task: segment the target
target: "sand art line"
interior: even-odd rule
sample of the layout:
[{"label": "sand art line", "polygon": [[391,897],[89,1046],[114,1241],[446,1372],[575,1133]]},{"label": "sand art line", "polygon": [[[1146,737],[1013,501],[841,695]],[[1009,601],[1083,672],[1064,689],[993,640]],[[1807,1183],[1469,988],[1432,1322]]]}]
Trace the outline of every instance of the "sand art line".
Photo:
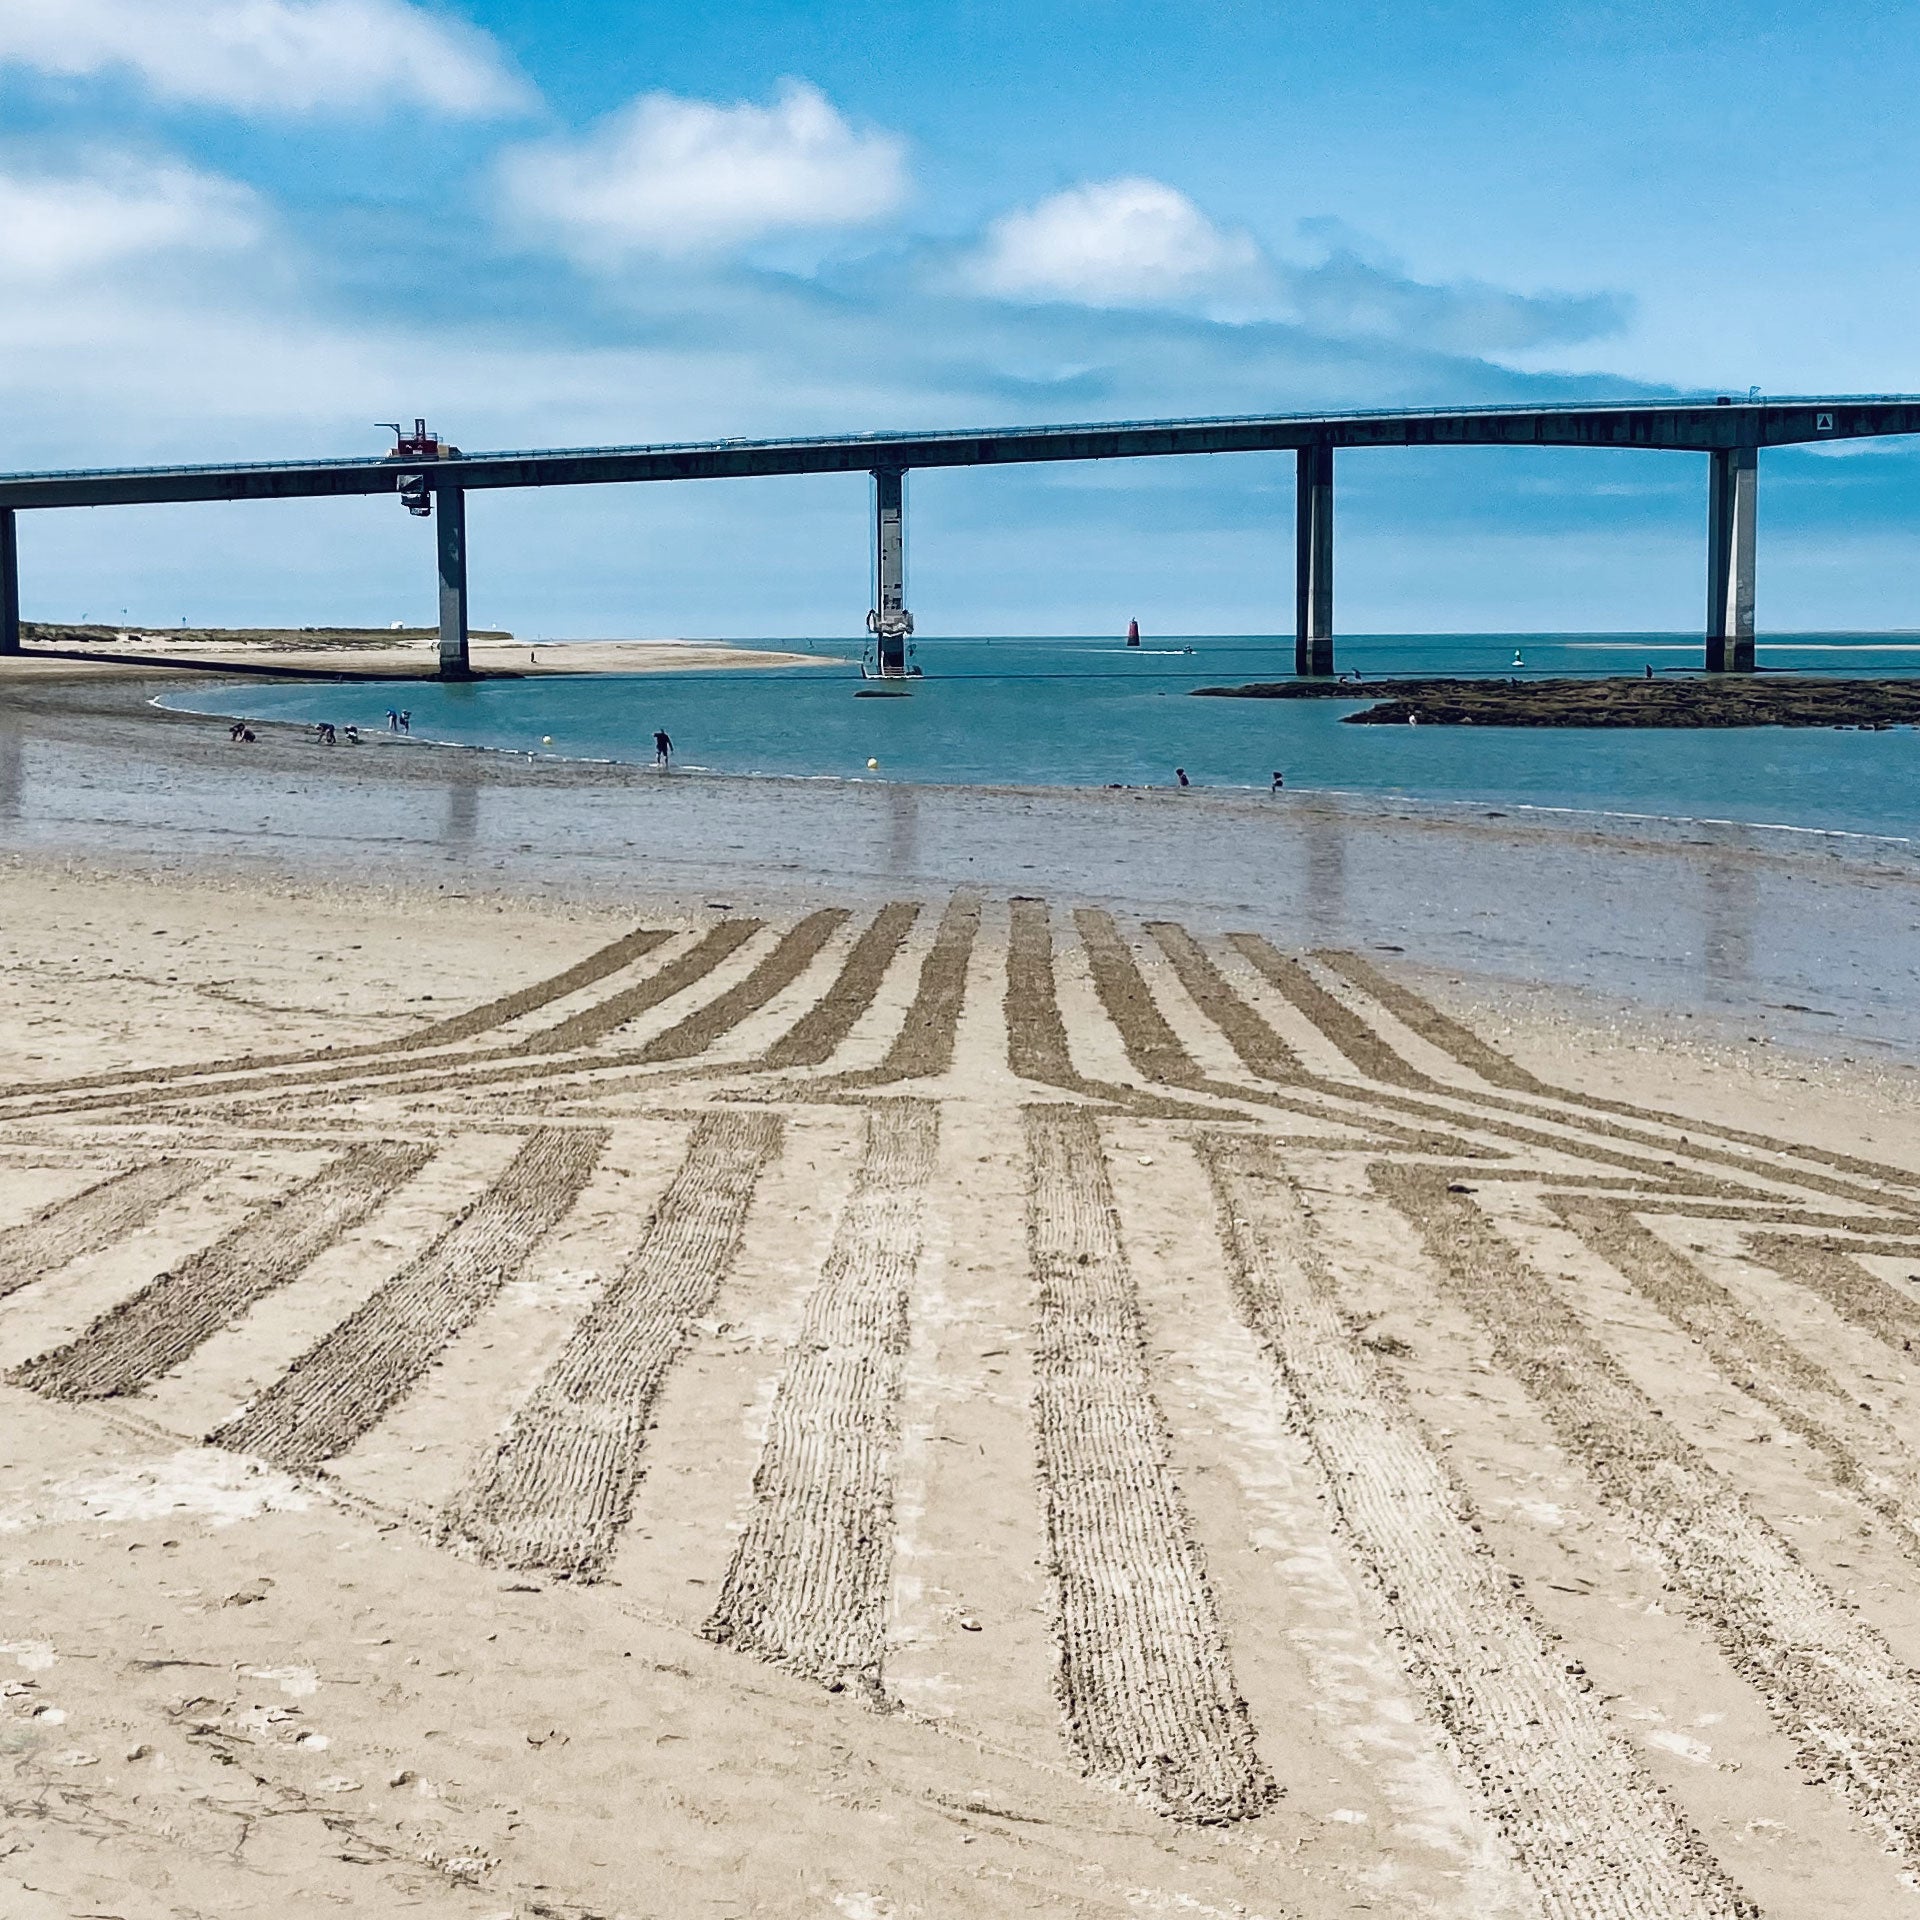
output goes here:
[{"label": "sand art line", "polygon": [[885,1058],[876,1068],[852,1070],[838,1078],[844,1086],[871,1086],[944,1075],[951,1069],[958,1024],[964,1001],[968,973],[981,922],[981,900],[977,894],[962,891],[951,896],[922,964],[914,996]]},{"label": "sand art line", "polygon": [[704,1051],[796,981],[851,914],[845,908],[829,908],[812,913],[788,931],[744,979],[645,1044],[639,1051],[645,1064],[690,1058]]},{"label": "sand art line", "polygon": [[[1352,982],[1381,982],[1381,1002],[1415,1028],[1503,1087],[1520,1082],[1574,1112],[1550,1111],[1434,1080],[1407,1062],[1367,1021],[1320,985],[1297,959],[1280,953],[1262,935],[1229,933],[1227,943],[1334,1045],[1354,1069],[1377,1084],[1443,1098],[1481,1111],[1474,1117],[1399,1095],[1376,1093],[1375,1102],[1411,1116],[1450,1121],[1522,1143],[1619,1165],[1653,1177],[1661,1170],[1643,1159],[1594,1144],[1594,1134],[1661,1153],[1676,1152],[1736,1171],[1872,1204],[1902,1206],[1882,1194],[1799,1167],[1756,1165],[1750,1156],[1624,1127],[1596,1117],[1597,1109],[1707,1133],[1780,1154],[1877,1177],[1888,1170],[1871,1163],[1804,1151],[1788,1143],[1582,1096],[1537,1082],[1410,990],[1386,981],[1359,956],[1314,955],[1325,964],[1341,957],[1353,966],[1333,969]],[[1151,923],[1148,928],[1166,952],[1182,985],[1252,1071],[1351,1099],[1356,1091],[1306,1073],[1278,1033],[1239,996],[1189,933],[1171,923]],[[1485,1116],[1487,1109],[1568,1128],[1586,1137],[1572,1140]]]},{"label": "sand art line", "polygon": [[206,1115],[242,1123],[298,1122],[309,1111],[349,1098],[408,1097],[554,1079],[639,1064],[647,1058],[645,1048],[635,1048],[596,1057],[590,1050],[600,1040],[665,1001],[697,987],[763,927],[762,921],[723,921],[692,946],[628,988],[582,1010],[552,1028],[503,1047],[426,1062],[377,1062],[352,1078],[311,1078],[303,1082],[275,1082],[257,1099],[205,1111]]},{"label": "sand art line", "polygon": [[[1891,1164],[1696,1118],[1687,1118],[1549,1084],[1528,1073],[1412,989],[1392,980],[1364,957],[1346,950],[1316,951],[1312,957],[1377,1002],[1406,1027],[1492,1085],[1582,1110],[1587,1115],[1604,1114],[1701,1133],[1760,1151],[1813,1163],[1866,1180],[1889,1183],[1906,1190],[1920,1185],[1920,1174]],[[1656,1144],[1658,1137],[1588,1119],[1595,1129],[1644,1144]],[[1754,1172],[1751,1162],[1712,1152],[1704,1156]],[[1912,1201],[1884,1201],[1912,1212]],[[1512,1111],[1526,1110],[1502,1101]]]},{"label": "sand art line", "polygon": [[343,1236],[361,1224],[430,1158],[430,1149],[411,1143],[374,1142],[352,1147],[299,1186],[257,1208],[210,1247],[203,1248],[107,1311],[70,1342],[28,1360],[9,1376],[15,1383],[59,1399],[88,1399],[135,1393],[184,1363],[205,1341],[269,1294],[291,1282]]},{"label": "sand art line", "polygon": [[632,985],[582,1009],[553,1026],[504,1046],[424,1061],[374,1060],[347,1076],[317,1075],[300,1080],[275,1079],[251,1090],[257,1097],[202,1111],[204,1116],[244,1123],[298,1122],[309,1110],[348,1098],[401,1097],[549,1079],[557,1075],[635,1064],[645,1057],[639,1048],[595,1059],[589,1050],[609,1034],[666,1001],[695,988],[762,929],[763,921],[723,921],[692,945]]},{"label": "sand art line", "polygon": [[857,938],[829,989],[792,1026],[749,1064],[755,1072],[822,1065],[835,1053],[871,1005],[918,918],[921,908],[912,902],[888,902]]},{"label": "sand art line", "polygon": [[299,1085],[299,1080],[276,1081],[269,1070],[293,1067],[326,1067],[456,1045],[600,982],[675,937],[672,929],[638,928],[603,947],[562,972],[394,1039],[197,1063],[119,1071],[39,1086],[18,1086],[0,1091],[0,1102],[33,1101],[22,1114],[78,1112],[121,1104],[113,1097],[74,1102],[49,1101],[48,1096],[112,1087],[133,1095],[155,1095],[164,1086],[208,1076],[250,1073],[254,1080],[200,1090],[207,1095],[277,1084]]},{"label": "sand art line", "polygon": [[[1905,1216],[1881,1217],[1823,1212],[1811,1208],[1772,1204],[1758,1195],[1742,1204],[1701,1197],[1652,1197],[1636,1200],[1634,1212],[1641,1214],[1679,1213],[1693,1220],[1721,1220],[1758,1227],[1792,1226],[1810,1228],[1827,1235],[1893,1235],[1913,1229],[1911,1219]],[[1901,1246],[1890,1240],[1884,1251],[1899,1254]],[[1553,1176],[1555,1187],[1568,1183],[1558,1174]]]},{"label": "sand art line", "polygon": [[1753,1234],[1746,1243],[1754,1258],[1790,1281],[1807,1288],[1828,1303],[1841,1316],[1901,1353],[1912,1351],[1920,1336],[1920,1306],[1845,1250],[1808,1238],[1783,1234]]},{"label": "sand art line", "polygon": [[1562,1299],[1550,1278],[1464,1196],[1451,1193],[1424,1168],[1375,1163],[1369,1178],[1419,1234],[1445,1295],[1464,1307],[1488,1334],[1497,1359],[1523,1384],[1562,1447],[1658,1561],[1691,1618],[1710,1634],[1731,1666],[1761,1695],[1810,1779],[1834,1782],[1912,1866],[1920,1864],[1920,1678],[1902,1664],[1881,1636],[1855,1616],[1672,1426]]},{"label": "sand art line", "polygon": [[1902,1552],[1920,1559],[1920,1467],[1887,1423],[1866,1410],[1832,1375],[1774,1330],[1749,1314],[1730,1291],[1635,1218],[1627,1205],[1591,1197],[1547,1194],[1546,1206],[1588,1247],[1698,1344],[1729,1383],[1757,1399],[1826,1462],[1836,1481],[1890,1523]]},{"label": "sand art line", "polygon": [[1278,1791],[1257,1752],[1193,1531],[1171,1469],[1167,1432],[1153,1392],[1133,1276],[1123,1250],[1096,1119],[1087,1109],[1043,1105],[1023,1110],[1029,1165],[1028,1242],[1037,1296],[1033,1415],[1060,1656],[1056,1683],[1071,1742],[1088,1772],[1139,1792],[1163,1812],[1182,1820],[1219,1824],[1259,1815]]},{"label": "sand art line", "polygon": [[1182,987],[1220,1031],[1242,1064],[1259,1078],[1275,1081],[1304,1081],[1309,1077],[1294,1050],[1269,1022],[1259,1016],[1233,989],[1200,942],[1184,927],[1170,921],[1148,922],[1146,929],[1164,951]]},{"label": "sand art line", "polygon": [[1411,1066],[1369,1025],[1320,985],[1297,959],[1279,952],[1265,937],[1252,933],[1229,933],[1226,941],[1366,1079],[1425,1093],[1437,1091],[1434,1081]]},{"label": "sand art line", "polygon": [[1003,1004],[1009,1066],[1019,1077],[1149,1117],[1200,1119],[1216,1123],[1231,1116],[1213,1108],[1161,1098],[1147,1091],[1083,1076],[1073,1063],[1058,1000],[1050,912],[1044,902],[1016,897],[1012,902]]},{"label": "sand art line", "polygon": [[0,1233],[0,1299],[71,1262],[117,1243],[143,1228],[163,1207],[206,1179],[211,1169],[204,1159],[180,1158],[146,1162],[106,1177],[75,1195],[45,1205],[28,1220]]},{"label": "sand art line", "polygon": [[1493,1087],[1543,1098],[1586,1104],[1583,1096],[1547,1084],[1490,1045],[1464,1024],[1452,1018],[1424,996],[1400,984],[1360,954],[1340,949],[1316,949],[1311,957],[1380,1004],[1413,1033]]},{"label": "sand art line", "polygon": [[[546,1064],[548,1076],[565,1072],[570,1082],[551,1085],[524,1106],[542,1113],[618,1117],[605,1101],[674,1079],[754,1076],[827,1061],[874,1001],[921,910],[915,903],[895,902],[884,905],[854,943],[840,969],[821,997],[782,1035],[751,1060],[702,1064],[679,1072],[612,1073],[667,1057],[658,1044],[612,1056]],[[714,1010],[702,1009],[682,1023],[686,1036],[702,1040],[701,1052],[791,983],[825,940],[809,928],[803,946],[776,950],[738,990],[738,1004],[720,1010],[735,1013],[725,1027],[709,1026]],[[848,1082],[873,1085],[898,1076],[883,1064]],[[805,1098],[816,1084],[795,1080],[778,1097]],[[912,1026],[921,995],[906,1017]]]},{"label": "sand art line", "polygon": [[806,1050],[837,1044],[879,987],[904,934],[892,908],[883,908],[858,940],[825,992],[770,1050],[745,1061],[712,1062],[683,1069],[610,1075],[611,1070],[697,1059],[798,980],[851,913],[831,908],[810,916],[782,937],[746,978],[639,1049],[613,1058],[572,1062],[573,1084],[551,1086],[523,1105],[532,1111],[576,1115],[592,1106],[638,1089],[656,1089],[668,1082],[755,1074],[768,1070],[768,1055],[820,1014],[821,1018],[798,1043]]},{"label": "sand art line", "polygon": [[[1464,1143],[1446,1136],[1414,1135],[1381,1116],[1381,1110],[1475,1130],[1501,1140],[1618,1167],[1667,1189],[1749,1197],[1753,1189],[1738,1183],[1680,1176],[1673,1161],[1654,1162],[1593,1140],[1594,1135],[1683,1152],[1789,1185],[1803,1175],[1613,1126],[1585,1114],[1541,1113],[1478,1092],[1433,1082],[1402,1061],[1368,1026],[1259,935],[1233,934],[1227,942],[1317,1025],[1323,1017],[1332,1024],[1321,1029],[1359,1071],[1400,1088],[1416,1087],[1470,1109],[1466,1113],[1400,1092],[1354,1087],[1306,1073],[1276,1030],[1238,993],[1190,934],[1169,922],[1150,927],[1191,999],[1255,1073],[1268,1074],[1267,1058],[1277,1059],[1281,1079],[1325,1100],[1368,1103],[1371,1124],[1391,1143],[1423,1152],[1461,1153]],[[1103,953],[1096,984],[1104,977],[1116,983],[1102,1001],[1124,1038],[1139,1018],[1131,1009],[1150,991],[1115,930],[1097,928],[1104,916],[1087,916],[1081,929],[1085,940],[1090,922]],[[1569,1129],[1560,1135],[1489,1115],[1488,1108]],[[1856,1188],[1815,1175],[1803,1177],[1815,1189],[1860,1197]],[[1276,1100],[1261,1092],[1207,1082],[1206,1089],[1242,1099]],[[1143,1044],[1135,1056],[1136,1065],[1149,1064],[1156,1055]],[[1325,1105],[1279,1101],[1315,1113]]]},{"label": "sand art line", "polygon": [[590,1046],[672,996],[701,981],[763,928],[764,922],[754,918],[721,920],[688,950],[631,987],[614,994],[531,1038],[521,1050],[555,1055]]},{"label": "sand art line", "polygon": [[1278,1169],[1265,1141],[1212,1134],[1195,1142],[1213,1188],[1229,1280],[1240,1313],[1284,1377],[1289,1420],[1318,1461],[1335,1530],[1384,1607],[1411,1681],[1489,1817],[1539,1890],[1549,1911],[1570,1920],[1643,1920],[1643,1916],[1732,1916],[1751,1911],[1548,1636],[1487,1547],[1470,1503],[1431,1447],[1391,1377],[1361,1345],[1345,1315],[1303,1195]]},{"label": "sand art line", "polygon": [[735,1550],[704,1636],[838,1688],[854,1684],[879,1701],[893,1540],[893,1465],[911,1286],[920,1259],[925,1191],[935,1164],[938,1110],[926,1101],[888,1101],[867,1111],[864,1157],[775,1396],[754,1487],[753,1509]]},{"label": "sand art line", "polygon": [[257,1455],[290,1472],[316,1468],[353,1445],[408,1393],[447,1343],[473,1321],[572,1207],[595,1169],[608,1137],[601,1129],[536,1132],[487,1191],[426,1249],[302,1355],[246,1408],[209,1436],[209,1443]]},{"label": "sand art line", "polygon": [[[1234,1103],[1253,1103],[1322,1119],[1331,1118],[1326,1101],[1312,1097],[1325,1086],[1306,1081],[1302,1092],[1279,1092],[1269,1086],[1251,1087],[1216,1080],[1205,1074],[1170,1026],[1111,916],[1101,909],[1075,909],[1074,920],[1097,999],[1120,1038],[1130,1064],[1151,1084],[1168,1085]],[[1416,1132],[1380,1116],[1378,1099],[1370,1102],[1364,1120],[1348,1112],[1336,1116],[1349,1125],[1365,1125],[1378,1141],[1378,1148],[1475,1156],[1486,1150],[1458,1136]],[[1241,1001],[1240,1009],[1252,1021],[1259,1017]]]},{"label": "sand art line", "polygon": [[732,1266],[759,1177],[782,1144],[782,1121],[763,1110],[704,1114],[695,1124],[685,1156],[632,1257],[590,1306],[550,1368],[442,1517],[440,1536],[492,1562],[588,1581],[599,1578],[631,1513],[648,1423],[659,1391]]}]

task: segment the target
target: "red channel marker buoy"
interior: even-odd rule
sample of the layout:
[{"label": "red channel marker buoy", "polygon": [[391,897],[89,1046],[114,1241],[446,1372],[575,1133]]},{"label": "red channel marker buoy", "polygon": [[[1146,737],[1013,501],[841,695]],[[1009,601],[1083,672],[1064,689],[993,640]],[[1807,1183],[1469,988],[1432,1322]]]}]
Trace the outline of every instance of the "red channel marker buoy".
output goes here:
[{"label": "red channel marker buoy", "polygon": [[1130,647],[1138,647],[1140,643],[1140,629],[1137,619],[1130,619],[1128,626],[1126,644]]}]

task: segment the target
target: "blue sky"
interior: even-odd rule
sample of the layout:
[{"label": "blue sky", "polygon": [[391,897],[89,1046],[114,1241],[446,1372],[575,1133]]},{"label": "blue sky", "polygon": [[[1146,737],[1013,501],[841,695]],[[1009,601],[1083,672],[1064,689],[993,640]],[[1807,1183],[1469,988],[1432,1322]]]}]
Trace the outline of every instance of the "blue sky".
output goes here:
[{"label": "blue sky", "polygon": [[[1914,217],[1920,25],[1886,6],[1147,5],[1075,0],[684,4],[511,0],[430,9],[401,0],[0,0],[0,469],[378,450],[375,420],[424,414],[466,448],[1646,392],[1920,390]],[[1703,602],[1703,459],[1477,451],[1341,457],[1337,623],[1347,631],[1694,629]],[[1281,631],[1291,624],[1291,464],[1251,458],[915,478],[910,495],[910,602],[926,634],[992,631]],[[472,508],[475,617],[537,635],[854,633],[867,603],[864,481],[808,480],[476,498]],[[431,612],[431,536],[390,501],[29,515],[21,536],[28,616],[279,622],[424,620]],[[1893,444],[1765,458],[1759,611],[1762,629],[1920,627],[1920,458]]]}]

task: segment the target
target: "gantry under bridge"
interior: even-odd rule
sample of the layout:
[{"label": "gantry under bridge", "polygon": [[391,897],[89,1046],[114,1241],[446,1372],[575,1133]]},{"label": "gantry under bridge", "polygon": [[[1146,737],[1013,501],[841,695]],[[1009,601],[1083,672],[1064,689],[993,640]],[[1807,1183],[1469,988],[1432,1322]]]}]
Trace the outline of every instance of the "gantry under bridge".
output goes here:
[{"label": "gantry under bridge", "polygon": [[1335,450],[1411,446],[1559,446],[1705,453],[1709,458],[1705,666],[1710,670],[1750,671],[1754,663],[1755,509],[1759,451],[1765,447],[1920,433],[1920,397],[1886,396],[1663,403],[1631,402],[1306,414],[757,440],[731,439],[686,444],[463,454],[419,434],[385,457],[0,475],[0,652],[18,651],[18,513],[95,506],[397,493],[438,522],[441,673],[452,678],[468,672],[465,494],[474,490],[857,472],[872,473],[875,604],[868,616],[883,673],[902,673],[911,617],[904,605],[904,474],[916,469],[1283,451],[1297,451],[1296,672],[1312,676],[1333,673],[1333,482]]}]

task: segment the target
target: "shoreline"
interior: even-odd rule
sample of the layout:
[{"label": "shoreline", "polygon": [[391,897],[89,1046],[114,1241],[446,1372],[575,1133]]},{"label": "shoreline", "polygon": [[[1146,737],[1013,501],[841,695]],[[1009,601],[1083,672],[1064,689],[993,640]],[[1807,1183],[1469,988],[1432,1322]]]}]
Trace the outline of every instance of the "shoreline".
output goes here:
[{"label": "shoreline", "polygon": [[0,712],[0,848],[29,861],[76,859],[147,872],[287,875],[318,884],[369,877],[432,894],[498,893],[583,903],[670,897],[696,910],[715,900],[926,899],[961,885],[1004,897],[1028,892],[1220,928],[1247,927],[1308,944],[1376,946],[1487,981],[1594,993],[1626,1019],[1634,1006],[1725,1017],[1781,1043],[1831,1048],[1840,1033],[1879,1053],[1920,1057],[1920,972],[1910,928],[1920,917],[1920,854],[1908,843],[1831,831],[1328,792],[933,786],[887,780],[710,774],[408,740],[430,752],[378,754],[320,747],[290,724],[264,727],[255,747],[230,747],[220,722],[150,704],[168,682],[119,676],[21,687]]},{"label": "shoreline", "polygon": [[[1143,783],[1033,783],[908,780],[882,775],[736,770],[681,764],[670,771],[671,779],[790,784],[797,787],[908,788],[924,792],[1029,797],[1069,794],[1101,797],[1160,795],[1186,806],[1203,805],[1208,799],[1255,802],[1262,814],[1298,800],[1330,800],[1356,807],[1421,808],[1442,819],[1466,820],[1511,814],[1675,827],[1706,827],[1857,842],[1894,848],[1920,848],[1920,835],[1893,835],[1793,823],[1595,807],[1587,808],[1519,800],[1453,799],[1374,789],[1293,785],[1278,795],[1256,785],[1197,784],[1187,788]],[[362,735],[360,745],[401,746],[491,757],[508,763],[629,770],[650,779],[663,776],[648,760],[567,754],[437,738],[423,733]],[[259,719],[239,712],[169,707],[158,693],[145,703],[150,711],[176,719],[245,720],[256,729],[301,740],[313,731],[307,722]]]}]

